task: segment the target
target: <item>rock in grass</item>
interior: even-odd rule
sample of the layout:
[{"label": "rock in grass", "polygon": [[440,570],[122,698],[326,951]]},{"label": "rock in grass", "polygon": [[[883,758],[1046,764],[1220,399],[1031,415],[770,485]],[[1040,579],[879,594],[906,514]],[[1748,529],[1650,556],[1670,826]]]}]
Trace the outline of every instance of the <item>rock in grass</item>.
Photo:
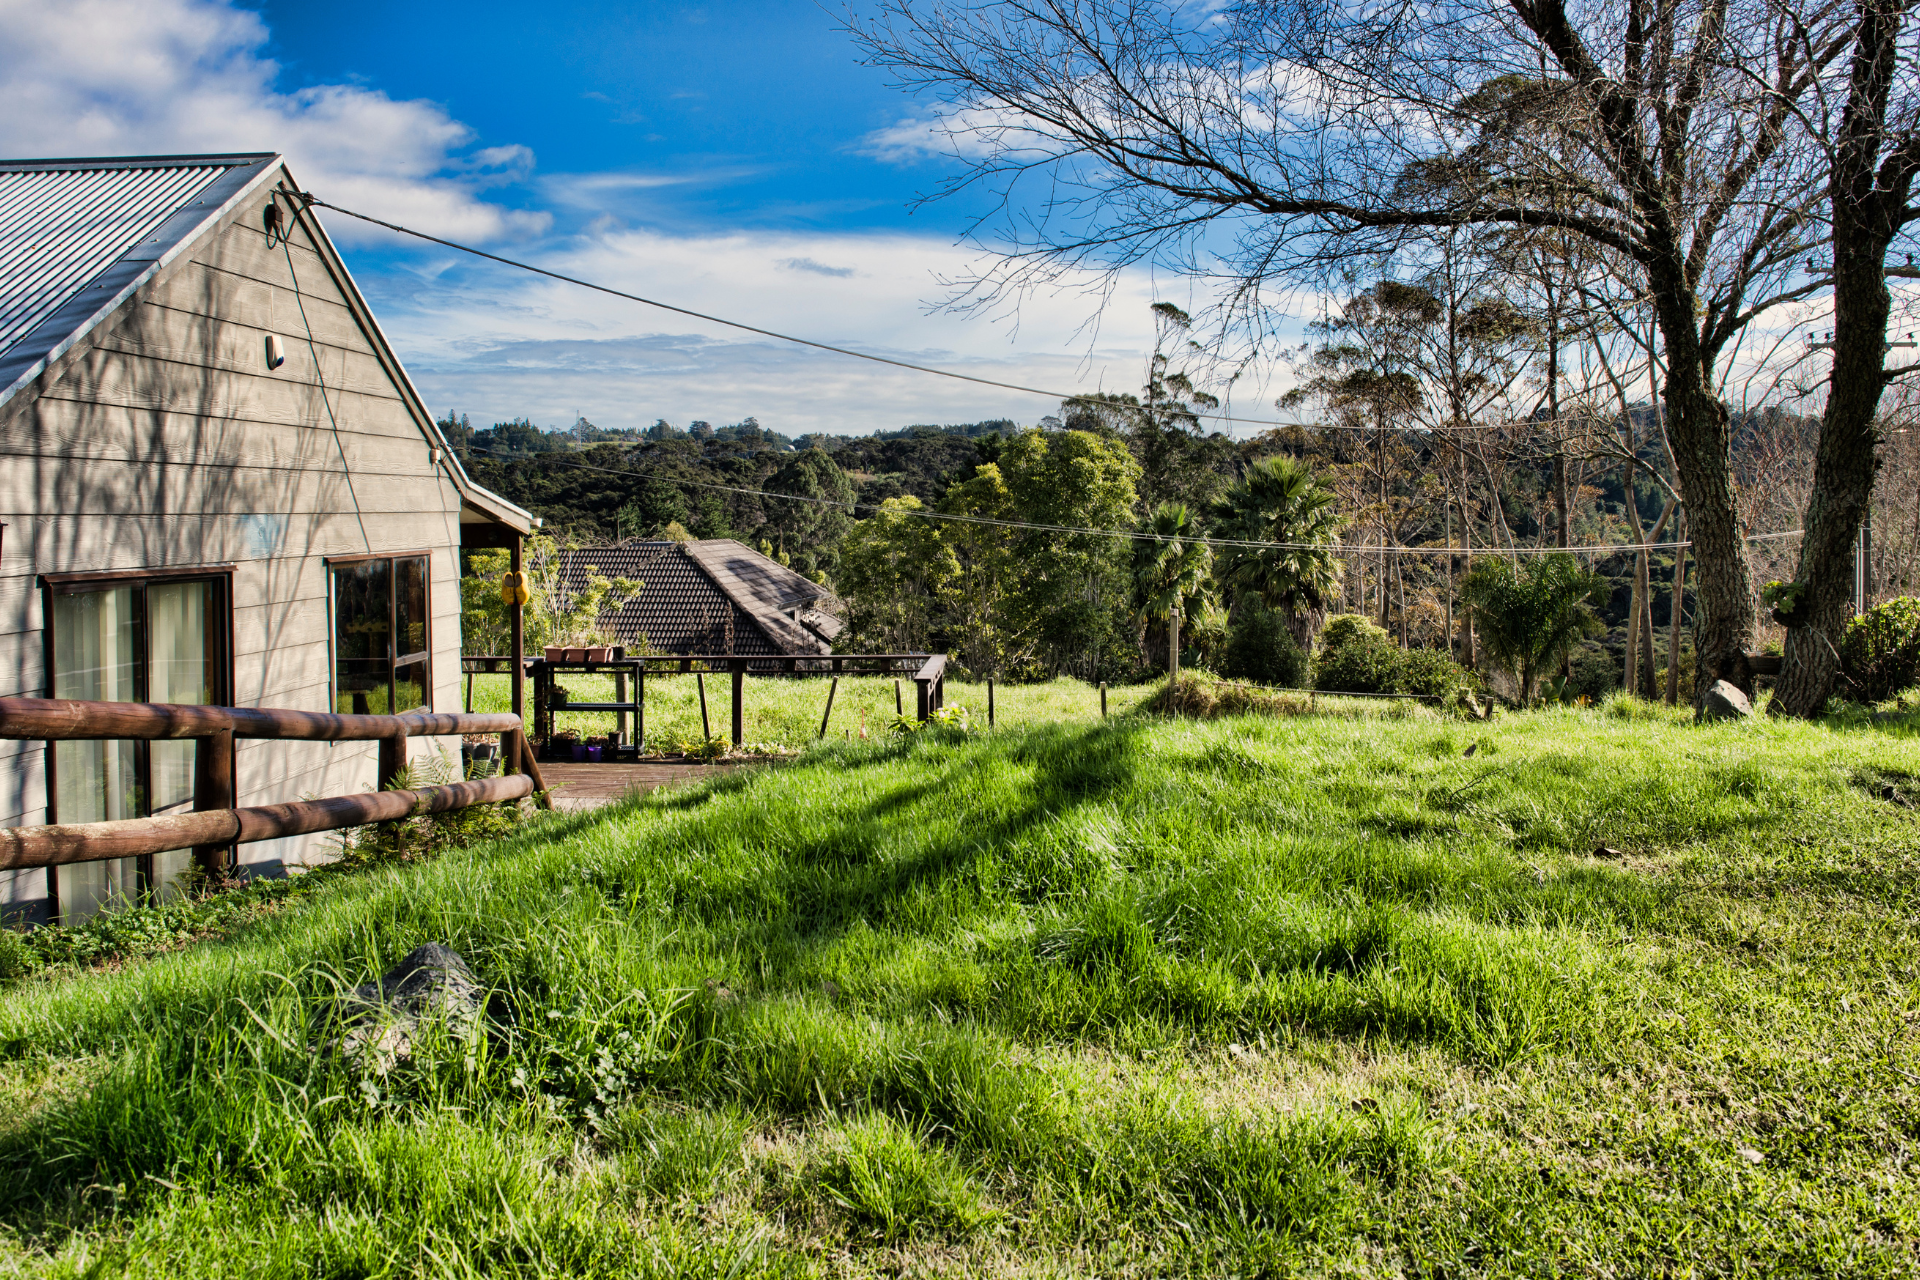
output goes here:
[{"label": "rock in grass", "polygon": [[450,1034],[464,1039],[475,1031],[487,996],[462,957],[444,945],[429,943],[416,948],[377,981],[361,985],[331,1005],[328,1019],[345,1029],[325,1050],[338,1050],[371,1074],[384,1075],[399,1061],[410,1056],[423,1022],[442,1020]]},{"label": "rock in grass", "polygon": [[1753,716],[1753,707],[1746,695],[1736,686],[1724,679],[1714,683],[1705,695],[1697,715],[1697,720],[1708,721],[1741,720]]}]

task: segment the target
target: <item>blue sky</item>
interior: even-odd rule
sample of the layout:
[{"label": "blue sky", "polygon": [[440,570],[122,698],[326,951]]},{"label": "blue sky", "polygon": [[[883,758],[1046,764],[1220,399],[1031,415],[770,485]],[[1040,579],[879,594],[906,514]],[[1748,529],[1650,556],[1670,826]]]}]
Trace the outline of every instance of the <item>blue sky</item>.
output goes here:
[{"label": "blue sky", "polygon": [[[1030,386],[1135,391],[1153,341],[1149,302],[1195,302],[1186,283],[1132,272],[1108,283],[1087,279],[992,318],[940,309],[947,285],[982,260],[960,237],[974,208],[967,198],[914,207],[953,170],[925,126],[932,113],[865,66],[832,12],[803,0],[734,4],[268,3],[251,7],[223,0],[0,0],[0,74],[10,105],[0,120],[0,154],[16,156],[278,149],[311,191],[344,206],[641,294],[782,331]],[[431,407],[488,422],[522,415],[558,427],[580,412],[605,427],[755,417],[774,430],[862,432],[914,422],[1036,421],[1056,403],[806,351],[570,288],[328,216],[326,223]],[[1236,406],[1256,411],[1272,399],[1243,381]]]}]

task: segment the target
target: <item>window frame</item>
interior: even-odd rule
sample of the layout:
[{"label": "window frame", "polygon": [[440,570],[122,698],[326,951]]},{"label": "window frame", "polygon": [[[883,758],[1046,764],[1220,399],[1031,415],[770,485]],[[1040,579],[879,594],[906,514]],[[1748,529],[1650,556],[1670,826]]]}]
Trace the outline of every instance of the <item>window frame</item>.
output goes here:
[{"label": "window frame", "polygon": [[[134,700],[145,702],[149,696],[152,649],[146,590],[149,585],[204,581],[211,585],[208,668],[214,682],[212,705],[231,706],[235,684],[234,575],[237,565],[230,563],[131,569],[42,573],[38,577],[42,610],[43,697],[55,698],[56,614],[55,597],[133,588],[133,614],[137,635],[137,659],[134,670]],[[152,816],[151,800],[153,793],[150,743],[134,739],[135,775],[143,816]],[[49,740],[44,747],[45,807],[48,823],[59,823],[57,744]],[[57,921],[62,915],[55,867],[46,868],[48,918]],[[143,896],[153,889],[153,856],[140,854],[135,860],[137,883]],[[178,803],[160,812],[179,809]]]},{"label": "window frame", "polygon": [[[329,664],[329,711],[340,714],[340,656],[338,650],[338,595],[336,570],[381,561],[387,562],[388,629],[387,682],[389,714],[402,714],[419,710],[432,711],[434,698],[433,677],[432,569],[433,555],[431,548],[351,554],[324,557],[328,578],[327,605],[327,633]],[[423,562],[423,616],[424,649],[417,654],[398,654],[400,563],[411,559]],[[395,705],[397,692],[395,673],[412,661],[416,659],[425,667],[422,686],[426,701],[418,707],[400,708]]]}]

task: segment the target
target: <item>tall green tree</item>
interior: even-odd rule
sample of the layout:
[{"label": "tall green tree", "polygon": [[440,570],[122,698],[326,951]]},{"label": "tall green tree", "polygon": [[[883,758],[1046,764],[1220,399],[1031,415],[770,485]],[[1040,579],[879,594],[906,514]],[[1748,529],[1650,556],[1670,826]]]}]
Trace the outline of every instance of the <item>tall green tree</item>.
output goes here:
[{"label": "tall green tree", "polygon": [[1557,552],[1523,561],[1517,568],[1511,559],[1498,556],[1482,557],[1472,565],[1462,584],[1462,596],[1474,616],[1484,652],[1519,678],[1523,701],[1531,702],[1538,675],[1561,661],[1582,638],[1603,629],[1593,606],[1604,601],[1610,585],[1598,575],[1582,569],[1571,554]]},{"label": "tall green tree", "polygon": [[958,566],[951,550],[942,542],[940,526],[919,514],[926,509],[917,497],[908,496],[886,499],[876,515],[855,525],[841,546],[838,591],[850,603],[846,641],[854,651],[927,652],[942,624],[943,595]]},{"label": "tall green tree", "polygon": [[1168,630],[1168,678],[1178,678],[1182,619],[1198,616],[1205,609],[1212,564],[1211,548],[1198,538],[1197,524],[1183,503],[1162,503],[1155,508],[1146,529],[1160,540],[1134,542],[1134,581],[1136,606],[1144,620],[1165,620]]},{"label": "tall green tree", "polygon": [[766,484],[768,493],[790,495],[793,500],[765,499],[768,519],[760,535],[773,543],[795,570],[809,577],[830,576],[838,565],[841,541],[851,528],[855,491],[852,482],[826,451],[812,447],[798,454],[773,474]]},{"label": "tall green tree", "polygon": [[1010,603],[1022,625],[1032,627],[1038,660],[1050,670],[1091,679],[1119,669],[1119,654],[1132,648],[1131,563],[1126,541],[1098,532],[1133,528],[1139,465],[1121,441],[1079,431],[1045,432],[1036,429],[1018,433],[1004,448],[999,463],[1013,506],[1023,520],[1052,527],[1021,531],[1015,547],[1022,573]]},{"label": "tall green tree", "polygon": [[1218,538],[1277,545],[1221,548],[1219,578],[1233,593],[1249,593],[1286,618],[1288,629],[1303,652],[1310,651],[1313,637],[1338,586],[1342,566],[1335,554],[1334,539],[1343,522],[1335,507],[1335,491],[1318,481],[1306,462],[1282,455],[1255,460],[1216,505],[1213,533]]}]

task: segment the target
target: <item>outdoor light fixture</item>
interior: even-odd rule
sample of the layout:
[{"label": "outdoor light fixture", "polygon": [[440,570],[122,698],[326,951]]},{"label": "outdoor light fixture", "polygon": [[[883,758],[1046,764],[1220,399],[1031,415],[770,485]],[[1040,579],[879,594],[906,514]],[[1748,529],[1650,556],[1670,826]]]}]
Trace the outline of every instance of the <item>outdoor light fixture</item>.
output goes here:
[{"label": "outdoor light fixture", "polygon": [[264,341],[264,349],[266,366],[269,371],[279,369],[285,362],[285,356],[280,338],[274,334],[266,334]]}]

